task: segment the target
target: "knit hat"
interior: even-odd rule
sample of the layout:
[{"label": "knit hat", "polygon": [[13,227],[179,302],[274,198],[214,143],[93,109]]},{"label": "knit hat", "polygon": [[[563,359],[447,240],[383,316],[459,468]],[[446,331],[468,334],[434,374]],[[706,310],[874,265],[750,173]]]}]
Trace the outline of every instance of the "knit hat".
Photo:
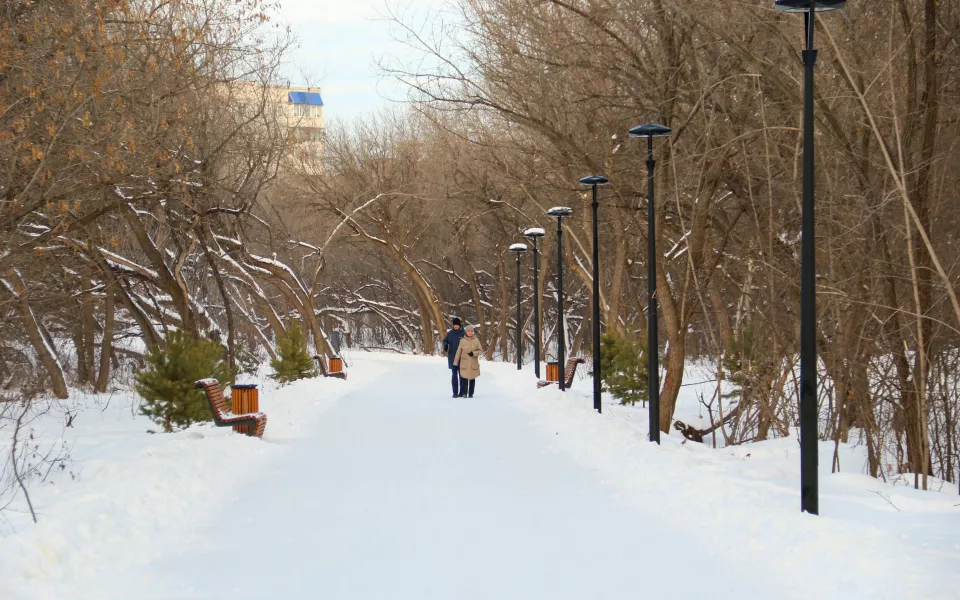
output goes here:
[{"label": "knit hat", "polygon": [[478,325],[468,325],[465,327],[465,331],[469,332],[473,332],[480,328],[479,327]]},{"label": "knit hat", "polygon": [[460,318],[455,316],[455,317],[452,318],[452,324],[455,325],[462,325],[462,322]]}]

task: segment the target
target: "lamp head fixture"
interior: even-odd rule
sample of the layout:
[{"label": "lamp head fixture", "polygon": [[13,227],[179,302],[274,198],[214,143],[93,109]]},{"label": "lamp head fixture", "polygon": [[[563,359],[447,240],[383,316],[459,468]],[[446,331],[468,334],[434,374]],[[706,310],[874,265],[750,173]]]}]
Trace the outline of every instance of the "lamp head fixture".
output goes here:
[{"label": "lamp head fixture", "polygon": [[843,9],[847,0],[775,0],[775,7],[778,12],[799,13],[807,13],[811,7],[817,12],[824,12]]},{"label": "lamp head fixture", "polygon": [[672,133],[671,129],[665,126],[657,124],[645,124],[636,126],[629,130],[630,137],[661,137],[670,135]]},{"label": "lamp head fixture", "polygon": [[548,234],[542,227],[529,227],[523,230],[523,236],[529,240],[533,240],[534,244],[539,239]]},{"label": "lamp head fixture", "polygon": [[523,235],[524,237],[535,241],[536,239],[545,237],[545,229],[538,227],[531,227],[524,230]]},{"label": "lamp head fixture", "polygon": [[604,185],[609,183],[608,179],[602,176],[596,175],[585,177],[579,180],[579,183],[583,185]]}]

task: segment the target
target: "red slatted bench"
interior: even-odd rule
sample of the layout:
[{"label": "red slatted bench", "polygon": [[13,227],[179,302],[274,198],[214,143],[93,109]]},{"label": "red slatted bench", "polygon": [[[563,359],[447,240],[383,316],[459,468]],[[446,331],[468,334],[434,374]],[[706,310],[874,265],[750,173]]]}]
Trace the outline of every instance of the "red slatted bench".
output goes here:
[{"label": "red slatted bench", "polygon": [[331,372],[328,366],[326,357],[322,355],[317,355],[312,358],[318,363],[321,374],[325,377],[332,377],[347,380],[347,373],[344,371]]},{"label": "red slatted bench", "polygon": [[[585,359],[581,357],[573,357],[568,360],[565,365],[565,388],[567,389],[571,388],[577,366],[585,363]],[[541,380],[537,382],[537,388],[542,388],[556,383],[558,382]]]},{"label": "red slatted bench", "polygon": [[247,435],[258,437],[263,437],[267,421],[267,416],[261,412],[237,415],[233,414],[227,405],[221,386],[216,379],[204,379],[196,382],[194,387],[204,391],[213,413],[215,426],[224,427],[239,425],[247,425]]}]

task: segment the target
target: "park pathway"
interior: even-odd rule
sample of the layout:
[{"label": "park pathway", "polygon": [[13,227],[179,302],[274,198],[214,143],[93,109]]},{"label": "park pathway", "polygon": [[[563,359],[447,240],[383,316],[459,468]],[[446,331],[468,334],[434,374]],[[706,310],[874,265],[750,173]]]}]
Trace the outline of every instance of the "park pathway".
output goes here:
[{"label": "park pathway", "polygon": [[450,399],[444,362],[403,357],[366,364],[361,356],[350,371],[349,392],[297,438],[265,443],[290,444],[282,462],[268,466],[250,488],[225,500],[219,515],[190,537],[204,540],[149,565],[137,577],[144,585],[132,597],[392,600],[690,598],[760,598],[766,595],[736,573],[744,570],[697,549],[697,540],[671,531],[616,499],[614,490],[603,485],[595,473],[548,449],[552,440],[529,423],[529,417],[516,406],[534,390],[512,390],[489,369],[480,380],[475,399]]}]

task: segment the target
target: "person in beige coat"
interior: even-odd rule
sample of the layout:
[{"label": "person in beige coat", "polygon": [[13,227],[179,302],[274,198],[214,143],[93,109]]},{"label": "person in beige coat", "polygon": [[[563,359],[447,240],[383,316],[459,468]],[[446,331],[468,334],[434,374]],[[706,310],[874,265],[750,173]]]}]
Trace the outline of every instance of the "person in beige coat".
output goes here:
[{"label": "person in beige coat", "polygon": [[476,379],[480,374],[479,358],[483,351],[480,343],[475,334],[475,326],[470,325],[465,328],[466,333],[457,350],[454,360],[454,365],[459,367],[460,379],[460,397],[474,397]]}]

